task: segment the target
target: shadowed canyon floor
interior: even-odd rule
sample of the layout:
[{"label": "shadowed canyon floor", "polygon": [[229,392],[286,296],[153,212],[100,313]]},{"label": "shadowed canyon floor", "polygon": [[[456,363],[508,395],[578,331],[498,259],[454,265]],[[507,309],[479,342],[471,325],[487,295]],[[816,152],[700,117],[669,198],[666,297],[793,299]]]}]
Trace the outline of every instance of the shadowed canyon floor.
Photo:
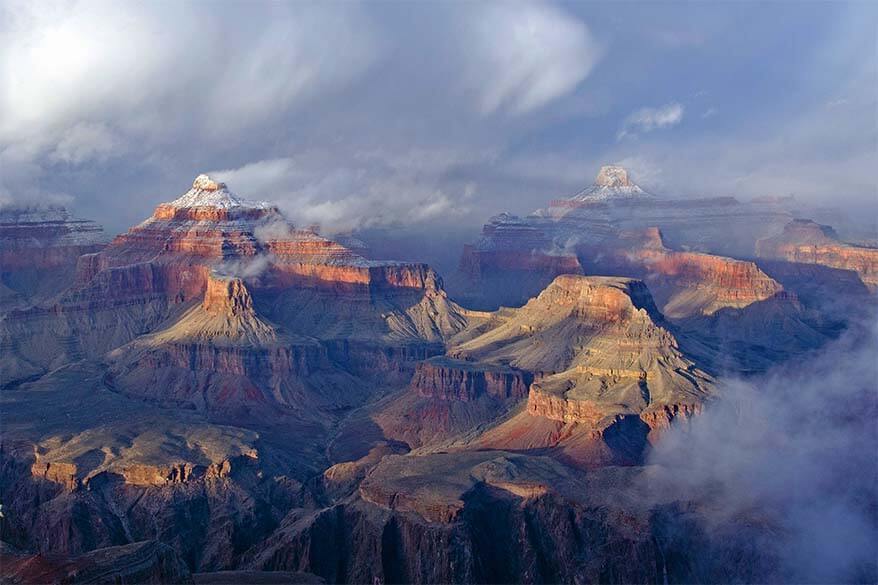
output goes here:
[{"label": "shadowed canyon floor", "polygon": [[[4,260],[0,293],[1,532],[4,582],[384,583],[777,581],[777,552],[759,540],[775,531],[756,506],[746,514],[726,518],[715,514],[712,486],[695,494],[663,489],[674,469],[650,459],[668,434],[678,441],[723,399],[727,377],[744,378],[806,363],[876,307],[870,249],[840,243],[827,227],[795,220],[776,203],[748,204],[725,200],[667,201],[642,191],[620,167],[604,167],[593,186],[528,218],[495,217],[463,261],[489,310],[472,310],[448,296],[440,276],[426,264],[365,259],[348,246],[294,226],[270,203],[248,201],[204,174],[181,197],[158,206],[152,216],[104,245],[96,226],[59,210],[31,210],[0,218]],[[868,393],[846,415],[858,420],[873,404]],[[732,242],[722,239],[728,221],[748,225]],[[868,582],[876,568],[866,563],[850,574]],[[759,420],[773,413],[744,413]]]}]

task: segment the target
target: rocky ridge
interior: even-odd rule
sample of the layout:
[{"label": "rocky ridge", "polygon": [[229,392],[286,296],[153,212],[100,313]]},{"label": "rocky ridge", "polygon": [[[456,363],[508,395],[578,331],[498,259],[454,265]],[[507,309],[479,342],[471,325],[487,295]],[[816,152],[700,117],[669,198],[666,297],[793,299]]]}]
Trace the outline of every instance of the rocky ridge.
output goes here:
[{"label": "rocky ridge", "polygon": [[878,248],[863,247],[841,242],[833,229],[829,226],[821,225],[809,220],[794,220],[785,226],[781,234],[759,240],[757,244],[757,255],[761,258],[771,260],[782,260],[799,264],[815,264],[832,268],[855,272],[866,286],[874,293],[878,288]]},{"label": "rocky ridge", "polygon": [[[547,208],[538,210],[525,217],[503,214],[493,217],[485,224],[480,238],[473,244],[465,246],[460,263],[461,271],[470,287],[466,294],[485,308],[495,308],[502,304],[521,304],[561,273],[591,273],[578,249],[594,250],[607,246],[614,248],[621,232],[630,231],[637,232],[656,227],[661,230],[667,243],[674,249],[748,258],[753,256],[756,241],[779,231],[793,216],[783,201],[757,201],[744,203],[729,197],[694,199],[668,199],[648,194],[635,183],[624,168],[616,166],[602,167],[592,186],[569,198],[552,200]],[[524,252],[537,259],[552,257],[551,265],[556,270],[547,279],[545,274],[540,288],[516,286],[517,279],[526,282],[534,277],[534,260],[517,266],[514,261]],[[491,275],[506,272],[506,290],[502,298],[497,296]]]}]

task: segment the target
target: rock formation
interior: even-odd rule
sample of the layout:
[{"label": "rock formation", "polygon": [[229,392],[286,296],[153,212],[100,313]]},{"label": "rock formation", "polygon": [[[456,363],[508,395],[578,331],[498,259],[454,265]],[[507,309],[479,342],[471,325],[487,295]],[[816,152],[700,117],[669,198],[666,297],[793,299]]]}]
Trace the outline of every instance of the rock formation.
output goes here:
[{"label": "rock formation", "polygon": [[77,260],[80,255],[99,251],[104,244],[102,227],[91,221],[75,218],[63,207],[3,207],[0,212],[0,292],[0,311],[23,306],[51,298],[72,284]]},{"label": "rock formation", "polygon": [[88,583],[194,583],[192,577],[185,564],[170,546],[154,541],[146,541],[132,544],[99,549],[74,557],[59,555],[34,555],[15,550],[5,545],[0,550],[0,563],[3,567],[3,583],[63,583],[67,584]]},{"label": "rock formation", "polygon": [[484,285],[483,281],[514,266],[515,258],[530,265],[519,268],[521,275],[541,273],[537,269],[545,263],[544,257],[551,257],[554,273],[542,283],[543,288],[555,275],[563,273],[591,273],[577,247],[593,250],[613,243],[625,230],[637,232],[658,226],[671,247],[739,257],[753,257],[756,240],[780,230],[793,216],[782,201],[761,201],[742,203],[732,198],[680,199],[665,199],[649,194],[633,182],[624,168],[613,165],[602,167],[593,185],[568,198],[552,200],[548,207],[524,217],[502,214],[494,217],[486,224],[478,241],[465,247],[461,261],[461,269],[473,289],[466,292],[486,308],[495,308],[501,304],[519,305],[538,292],[533,286],[516,285],[516,281],[510,277],[503,298],[498,297],[493,287]]},{"label": "rock formation", "polygon": [[238,416],[265,416],[265,409],[273,406],[296,410],[302,414],[315,405],[349,406],[364,399],[364,385],[331,361],[326,347],[315,338],[288,334],[258,315],[247,287],[241,279],[212,275],[208,279],[204,300],[191,308],[167,327],[138,338],[110,353],[107,380],[117,391],[166,404],[213,411],[234,412]]},{"label": "rock formation", "polygon": [[501,305],[516,306],[523,300],[537,294],[559,274],[583,274],[582,268],[574,251],[555,244],[549,231],[508,214],[502,214],[493,218],[484,226],[482,237],[474,245],[465,245],[460,263],[460,268],[471,288],[463,293],[473,304],[487,308],[496,308]]},{"label": "rock formation", "polygon": [[[36,302],[22,297],[14,279],[0,289],[0,348],[2,433],[0,437],[0,545],[5,579],[33,582],[398,582],[776,582],[776,560],[748,536],[759,515],[730,519],[714,512],[710,495],[685,501],[650,478],[659,471],[645,457],[671,426],[688,426],[717,397],[716,372],[750,373],[816,346],[842,326],[819,300],[826,296],[819,273],[846,274],[865,290],[857,271],[781,259],[740,260],[679,247],[674,238],[695,242],[737,222],[754,224],[745,241],[779,216],[731,201],[664,202],[636,186],[623,168],[603,167],[593,187],[528,218],[495,217],[464,261],[476,281],[510,299],[532,288],[531,299],[488,312],[465,309],[449,298],[439,274],[423,263],[368,260],[349,246],[290,224],[274,205],[242,199],[221,182],[200,175],[185,195],[158,206],[152,216],[100,249],[84,249],[68,288]],[[855,293],[842,313],[875,297]],[[697,522],[709,517],[717,531],[706,534]],[[668,241],[656,226],[670,225]]]},{"label": "rock formation", "polygon": [[616,239],[609,239],[599,246],[582,246],[578,250],[591,271],[602,274],[617,274],[644,279],[663,313],[668,318],[683,318],[695,315],[709,315],[725,307],[742,308],[754,303],[782,295],[783,287],[763,272],[752,262],[703,253],[673,251],[665,246],[661,232],[655,227],[639,231],[621,231]]},{"label": "rock formation", "polygon": [[840,241],[834,230],[830,226],[821,225],[809,220],[794,220],[786,225],[780,235],[760,239],[757,243],[757,255],[761,258],[771,260],[780,260],[800,264],[814,264],[842,270],[854,271],[870,290],[874,292],[878,289],[878,249],[852,245]]},{"label": "rock formation", "polygon": [[[337,355],[359,351],[364,361],[370,361],[387,346],[393,346],[393,361],[410,362],[412,357],[435,353],[445,337],[461,329],[466,324],[465,312],[446,297],[440,278],[427,265],[366,260],[337,243],[305,230],[295,229],[275,207],[263,202],[250,202],[235,195],[224,185],[202,174],[185,195],[157,207],[152,217],[115,238],[104,250],[78,258],[76,284],[51,305],[10,312],[0,324],[0,343],[15,343],[15,350],[5,357],[15,380],[48,368],[62,356],[66,359],[98,356],[187,313],[188,305],[199,301],[207,291],[211,273],[242,278],[266,312],[266,317],[299,333],[324,340]],[[351,333],[351,323],[363,324]]]},{"label": "rock formation", "polygon": [[[560,448],[571,460],[590,466],[608,461],[637,462],[651,432],[653,440],[676,419],[684,420],[701,410],[714,393],[712,379],[683,354],[644,284],[632,279],[562,275],[521,309],[505,309],[481,319],[451,341],[447,357],[431,359],[418,367],[408,392],[381,409],[374,418],[386,435],[416,445],[461,435],[511,414],[507,421],[464,440],[479,447],[514,449]],[[526,398],[525,408],[516,415],[511,409]],[[620,443],[628,443],[621,454],[614,452]]]}]

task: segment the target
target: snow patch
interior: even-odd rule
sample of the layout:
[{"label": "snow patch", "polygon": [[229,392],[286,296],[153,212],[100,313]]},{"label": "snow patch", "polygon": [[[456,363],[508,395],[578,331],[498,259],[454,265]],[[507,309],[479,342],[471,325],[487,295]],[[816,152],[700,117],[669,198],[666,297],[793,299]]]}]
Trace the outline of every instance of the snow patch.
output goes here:
[{"label": "snow patch", "polygon": [[206,174],[201,174],[195,180],[191,189],[183,195],[169,204],[176,208],[210,207],[221,209],[243,208],[268,209],[273,206],[266,201],[250,201],[240,197],[228,189],[225,183],[219,182],[214,180]]}]

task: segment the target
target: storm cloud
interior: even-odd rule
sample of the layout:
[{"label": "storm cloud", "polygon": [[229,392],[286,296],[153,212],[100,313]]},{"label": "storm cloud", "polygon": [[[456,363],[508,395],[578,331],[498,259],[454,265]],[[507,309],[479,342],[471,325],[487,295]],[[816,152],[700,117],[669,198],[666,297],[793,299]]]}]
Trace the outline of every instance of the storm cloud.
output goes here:
[{"label": "storm cloud", "polygon": [[498,210],[526,213],[591,181],[601,163],[640,160],[644,186],[662,195],[795,195],[816,200],[836,200],[838,193],[865,204],[875,200],[876,165],[874,7],[833,3],[802,12],[788,5],[693,6],[689,4],[563,3],[546,0],[452,3],[31,2],[0,0],[0,204],[61,202],[117,231],[141,220],[158,203],[182,193],[198,172],[218,171],[241,196],[274,200],[297,222],[319,222],[336,231],[381,225],[477,226]]}]

